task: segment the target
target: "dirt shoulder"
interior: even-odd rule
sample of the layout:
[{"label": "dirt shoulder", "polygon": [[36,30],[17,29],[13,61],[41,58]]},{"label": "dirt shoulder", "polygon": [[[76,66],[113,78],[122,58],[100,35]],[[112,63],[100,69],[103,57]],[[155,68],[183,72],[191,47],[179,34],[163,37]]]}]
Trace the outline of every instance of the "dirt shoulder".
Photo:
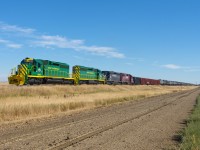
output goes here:
[{"label": "dirt shoulder", "polygon": [[173,135],[175,135],[178,130],[183,127],[182,121],[187,118],[190,111],[195,103],[195,99],[200,92],[197,88],[196,90],[171,94],[144,99],[140,101],[132,101],[119,104],[78,113],[72,115],[48,118],[49,119],[41,119],[20,123],[11,124],[6,126],[2,125],[0,129],[0,149],[46,149],[51,148],[61,143],[98,129],[98,128],[103,127],[118,121],[138,115],[154,108],[159,107],[167,103],[171,102],[171,104],[149,114],[126,123],[87,139],[75,145],[69,147],[66,149],[159,149],[172,147],[176,146],[176,142],[172,140]]}]

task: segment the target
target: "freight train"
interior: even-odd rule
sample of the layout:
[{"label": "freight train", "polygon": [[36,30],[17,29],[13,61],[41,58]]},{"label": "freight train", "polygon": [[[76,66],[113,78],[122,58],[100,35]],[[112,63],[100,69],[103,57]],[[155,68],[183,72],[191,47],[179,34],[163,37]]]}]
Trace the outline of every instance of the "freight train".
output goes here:
[{"label": "freight train", "polygon": [[74,85],[83,84],[101,84],[118,85],[122,84],[131,85],[190,85],[192,84],[186,83],[173,81],[163,80],[159,80],[137,77],[131,75],[131,74],[115,72],[113,71],[102,71],[98,69],[94,68],[77,65],[72,67],[72,74],[70,74],[70,67],[68,64],[64,63],[47,60],[28,58],[26,58],[21,61],[20,66],[19,64],[17,68],[12,69],[11,74],[8,78],[9,84],[21,85],[25,85],[30,84],[28,85],[39,84],[49,84],[47,83],[56,84],[76,84]]}]

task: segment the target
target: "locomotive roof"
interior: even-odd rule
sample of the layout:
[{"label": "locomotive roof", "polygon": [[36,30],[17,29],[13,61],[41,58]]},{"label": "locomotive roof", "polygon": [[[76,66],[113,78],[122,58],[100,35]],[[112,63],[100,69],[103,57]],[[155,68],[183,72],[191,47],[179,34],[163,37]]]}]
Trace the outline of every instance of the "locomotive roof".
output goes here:
[{"label": "locomotive roof", "polygon": [[85,68],[94,70],[98,70],[100,69],[89,67],[78,65],[73,66],[76,67],[76,66],[81,68]]},{"label": "locomotive roof", "polygon": [[[69,64],[60,62],[53,61],[49,60],[38,59],[32,58],[28,58],[28,57],[24,59],[25,60],[30,61],[34,61],[32,60],[44,62],[46,61],[58,64],[66,65],[69,66]],[[23,61],[23,60],[22,60],[22,61]]]}]

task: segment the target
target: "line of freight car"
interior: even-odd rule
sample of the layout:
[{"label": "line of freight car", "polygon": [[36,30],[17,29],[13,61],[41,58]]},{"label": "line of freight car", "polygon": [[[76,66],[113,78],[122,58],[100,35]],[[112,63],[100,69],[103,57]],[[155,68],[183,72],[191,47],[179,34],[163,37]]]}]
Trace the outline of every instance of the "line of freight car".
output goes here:
[{"label": "line of freight car", "polygon": [[181,82],[173,81],[164,80],[160,79],[160,84],[163,85],[195,85],[193,84]]},{"label": "line of freight car", "polygon": [[103,75],[104,74],[106,78],[106,83],[109,84],[119,84],[136,85],[160,85],[160,80],[150,79],[146,78],[134,77],[132,75],[123,73],[120,73],[112,71],[102,71]]}]

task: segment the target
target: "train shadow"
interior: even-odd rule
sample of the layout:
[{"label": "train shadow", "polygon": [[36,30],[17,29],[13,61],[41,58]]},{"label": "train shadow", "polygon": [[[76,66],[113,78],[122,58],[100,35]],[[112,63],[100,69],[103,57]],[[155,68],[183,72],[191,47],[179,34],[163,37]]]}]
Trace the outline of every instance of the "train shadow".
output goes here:
[{"label": "train shadow", "polygon": [[178,133],[172,137],[172,140],[176,142],[177,143],[181,143],[183,139],[181,133],[180,132]]},{"label": "train shadow", "polygon": [[180,122],[178,123],[182,125],[182,128],[178,131],[177,131],[175,135],[172,136],[172,140],[176,142],[178,144],[182,143],[183,139],[183,136],[182,136],[184,129],[187,125],[188,121],[189,120],[185,119]]}]

